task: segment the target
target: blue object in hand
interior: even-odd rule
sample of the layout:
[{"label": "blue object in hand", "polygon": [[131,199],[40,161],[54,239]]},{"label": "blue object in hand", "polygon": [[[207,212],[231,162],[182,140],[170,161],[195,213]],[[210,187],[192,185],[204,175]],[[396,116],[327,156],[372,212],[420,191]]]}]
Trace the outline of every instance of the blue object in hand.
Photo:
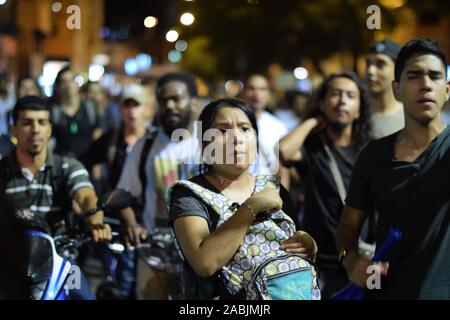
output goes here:
[{"label": "blue object in hand", "polygon": [[[396,241],[400,239],[402,235],[400,230],[396,228],[391,227],[387,238],[383,244],[377,249],[372,260],[373,264],[381,261],[385,254],[392,246]],[[359,287],[352,283],[350,284],[333,295],[332,300],[362,300],[364,293],[364,288]]]}]

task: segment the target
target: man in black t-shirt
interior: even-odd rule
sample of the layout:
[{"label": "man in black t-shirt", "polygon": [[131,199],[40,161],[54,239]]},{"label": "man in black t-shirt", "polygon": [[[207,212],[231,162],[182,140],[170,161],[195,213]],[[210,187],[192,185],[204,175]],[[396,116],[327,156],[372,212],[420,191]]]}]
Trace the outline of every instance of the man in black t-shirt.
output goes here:
[{"label": "man in black t-shirt", "polygon": [[89,101],[82,101],[80,94],[78,85],[75,81],[75,73],[69,66],[62,69],[57,75],[54,86],[54,93],[51,112],[51,121],[53,125],[53,135],[56,140],[55,152],[62,155],[72,156],[77,159],[81,159],[84,154],[88,151],[91,145],[101,134],[99,117],[94,104]]},{"label": "man in black t-shirt", "polygon": [[[450,262],[450,130],[440,119],[440,112],[445,102],[449,97],[449,85],[446,79],[446,58],[441,48],[433,40],[411,40],[401,50],[396,61],[393,88],[395,98],[403,103],[405,112],[405,129],[384,138],[371,142],[361,153],[354,167],[349,191],[338,232],[337,244],[342,262],[347,271],[350,281],[361,287],[368,287],[367,283],[376,284],[376,278],[381,274],[378,288],[366,291],[367,298],[384,299],[450,299],[450,274],[448,270]],[[358,255],[357,249],[358,231],[367,213],[374,208],[379,214],[376,236],[377,246],[385,241],[390,227],[399,227],[403,237],[392,246],[380,263],[375,266],[375,279],[369,271],[370,261]]]},{"label": "man in black t-shirt", "polygon": [[343,206],[343,201],[348,186],[353,165],[361,148],[368,140],[370,136],[369,114],[370,110],[362,84],[355,74],[347,72],[330,76],[322,85],[318,91],[316,99],[317,116],[305,121],[280,141],[280,152],[283,163],[295,165],[301,175],[305,190],[305,201],[304,228],[317,242],[318,248],[317,265],[320,271],[319,276],[322,299],[331,299],[331,294],[345,286],[348,282],[345,270],[340,266],[335,245],[335,236]]}]

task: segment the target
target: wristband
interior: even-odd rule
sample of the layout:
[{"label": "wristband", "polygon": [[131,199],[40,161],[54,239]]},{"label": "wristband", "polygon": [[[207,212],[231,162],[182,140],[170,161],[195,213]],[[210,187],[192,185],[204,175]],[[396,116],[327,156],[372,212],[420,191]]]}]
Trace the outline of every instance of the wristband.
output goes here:
[{"label": "wristband", "polygon": [[251,212],[253,216],[253,219],[256,219],[257,212],[256,214],[255,212],[251,206],[245,202],[241,205],[245,205]]}]

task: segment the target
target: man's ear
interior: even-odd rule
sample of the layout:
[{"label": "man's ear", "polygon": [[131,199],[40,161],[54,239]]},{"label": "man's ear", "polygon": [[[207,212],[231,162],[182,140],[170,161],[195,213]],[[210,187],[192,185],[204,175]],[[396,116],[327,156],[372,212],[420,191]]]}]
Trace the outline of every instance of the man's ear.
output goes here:
[{"label": "man's ear", "polygon": [[392,88],[394,97],[398,102],[402,102],[400,98],[400,88],[399,90],[400,84],[395,80],[393,80],[392,83]]}]

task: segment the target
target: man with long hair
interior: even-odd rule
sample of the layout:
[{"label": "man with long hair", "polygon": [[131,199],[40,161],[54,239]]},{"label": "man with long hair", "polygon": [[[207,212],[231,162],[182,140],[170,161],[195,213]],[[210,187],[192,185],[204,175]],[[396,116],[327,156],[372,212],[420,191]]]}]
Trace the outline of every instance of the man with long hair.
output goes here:
[{"label": "man with long hair", "polygon": [[304,228],[317,241],[319,252],[317,259],[317,265],[320,271],[320,281],[323,299],[329,299],[332,293],[345,286],[348,282],[345,270],[340,266],[334,240],[343,206],[343,201],[355,160],[359,152],[370,138],[370,109],[363,84],[353,72],[345,72],[329,76],[316,92],[314,116],[305,121],[280,141],[280,153],[282,160],[286,165],[295,166],[302,177],[305,184],[305,199]]}]

